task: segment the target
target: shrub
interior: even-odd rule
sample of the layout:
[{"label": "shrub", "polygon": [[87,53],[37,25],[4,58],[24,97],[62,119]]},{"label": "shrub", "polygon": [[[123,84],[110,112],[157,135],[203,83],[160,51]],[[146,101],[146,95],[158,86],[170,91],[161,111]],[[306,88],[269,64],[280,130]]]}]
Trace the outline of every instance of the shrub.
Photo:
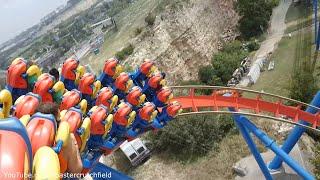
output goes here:
[{"label": "shrub", "polygon": [[115,54],[116,58],[119,60],[123,60],[127,58],[127,57],[133,53],[134,47],[133,45],[129,44],[128,46],[124,48],[120,51]]},{"label": "shrub", "polygon": [[156,15],[155,14],[150,12],[150,14],[149,12],[146,18],[145,17],[145,22],[146,22],[148,26],[153,26],[156,18]]},{"label": "shrub", "polygon": [[139,28],[136,28],[134,32],[135,36],[137,36],[142,33],[143,29],[142,27],[137,27]]},{"label": "shrub", "polygon": [[301,70],[302,71],[297,71],[293,72],[293,76],[292,74],[289,90],[289,97],[293,99],[298,100],[303,102],[308,103],[312,100],[313,97],[316,93],[318,89],[315,78],[313,77],[312,73],[311,73]]},{"label": "shrub", "polygon": [[258,50],[260,48],[260,44],[254,40],[253,41],[249,41],[246,45],[247,48],[249,52]]},{"label": "shrub", "polygon": [[204,66],[200,67],[198,73],[198,77],[201,82],[206,84],[208,85],[212,85],[214,84],[213,80],[214,74],[214,70],[212,66],[213,65],[207,65],[209,66]]},{"label": "shrub", "polygon": [[248,52],[247,52],[243,49],[242,44],[240,41],[235,41],[233,42],[225,45],[222,51],[217,53],[213,55],[212,62],[212,66],[214,70],[213,83],[216,85],[226,85],[227,83],[232,77],[233,72],[239,67],[241,62],[248,54]]},{"label": "shrub", "polygon": [[223,50],[213,55],[211,65],[203,66],[199,68],[198,73],[198,79],[203,83],[208,85],[225,86],[227,83],[232,77],[233,72],[239,67],[241,62],[248,54],[244,49],[241,42],[239,41],[234,41],[232,42],[224,45]]},{"label": "shrub", "polygon": [[222,50],[222,52],[228,53],[232,53],[236,52],[243,51],[243,49],[241,41],[235,40],[235,41],[225,44]]},{"label": "shrub", "polygon": [[281,0],[272,0],[268,3],[270,3],[271,7],[273,7],[273,8],[277,6],[278,6],[278,5],[280,1]]},{"label": "shrub", "polygon": [[168,152],[168,153],[181,160],[190,160],[190,159],[205,155],[209,151],[212,149],[217,149],[219,142],[229,133],[234,131],[235,127],[233,121],[230,116],[220,115],[222,116],[202,115],[198,115],[196,116],[180,117],[174,120],[167,126],[156,134],[149,135],[152,145],[155,150]]}]

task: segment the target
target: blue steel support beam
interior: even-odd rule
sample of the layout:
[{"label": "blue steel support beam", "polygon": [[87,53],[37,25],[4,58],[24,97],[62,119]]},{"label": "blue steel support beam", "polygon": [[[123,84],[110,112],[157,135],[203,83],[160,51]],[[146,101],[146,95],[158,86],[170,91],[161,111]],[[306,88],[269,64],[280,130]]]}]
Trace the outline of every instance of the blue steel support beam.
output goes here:
[{"label": "blue steel support beam", "polygon": [[[248,145],[249,148],[260,168],[262,172],[267,180],[271,180],[273,179],[266,164],[261,156],[259,151],[250,135],[250,134],[246,128],[241,124],[241,116],[239,115],[233,115],[233,116],[235,123],[242,135]],[[230,111],[234,111],[234,109],[233,108],[229,108]]]},{"label": "blue steel support beam", "polygon": [[315,32],[315,42],[317,43],[318,42],[317,33],[318,35],[317,30],[317,23],[318,25],[317,20],[317,11],[318,7],[317,9],[318,4],[317,6],[318,0],[313,0],[314,14],[314,18]]},{"label": "blue steel support beam", "polygon": [[313,0],[314,12],[314,19],[315,33],[315,37],[316,51],[318,51],[320,46],[320,25],[318,25],[318,15],[317,17],[318,11],[318,0]]},{"label": "blue steel support beam", "polygon": [[[300,126],[296,126],[291,132],[284,143],[282,147],[283,151],[289,154],[290,152],[301,137],[303,133],[304,133],[306,129]],[[269,165],[269,169],[271,169],[276,170],[280,168],[283,161],[281,157],[280,156],[276,156]],[[317,107],[320,107],[320,92],[319,90],[310,104]],[[317,109],[310,107],[308,107],[306,111],[313,114],[317,113]],[[310,124],[306,122],[301,120],[298,122],[304,125],[308,125]]]},{"label": "blue steel support beam", "polygon": [[241,124],[245,127],[257,137],[266,147],[270,149],[278,156],[285,161],[287,165],[291,167],[294,171],[304,179],[309,180],[313,180],[315,179],[310,173],[305,170],[293,159],[287,154],[284,150],[277,146],[276,142],[272,139],[267,136],[263,131],[258,128],[250,121],[245,117],[244,116],[240,116],[240,120]]},{"label": "blue steel support beam", "polygon": [[320,24],[318,27],[318,34],[316,40],[316,51],[318,51],[320,46]]}]

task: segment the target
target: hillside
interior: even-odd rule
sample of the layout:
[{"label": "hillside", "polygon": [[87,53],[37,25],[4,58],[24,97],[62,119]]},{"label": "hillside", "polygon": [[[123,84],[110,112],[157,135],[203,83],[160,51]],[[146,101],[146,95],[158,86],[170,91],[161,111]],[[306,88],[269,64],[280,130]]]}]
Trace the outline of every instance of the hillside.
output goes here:
[{"label": "hillside", "polygon": [[[126,59],[124,64],[135,67],[135,65],[140,63],[145,58],[155,59],[158,65],[164,72],[168,72],[169,83],[173,84],[181,80],[192,80],[196,79],[199,65],[210,63],[212,53],[216,52],[223,41],[234,39],[234,32],[237,21],[237,15],[233,8],[233,0],[219,0],[215,1],[209,0],[199,1],[195,0],[153,1],[137,0],[126,10],[118,15],[115,19],[118,21],[119,31],[108,36],[105,41],[106,42],[101,51],[100,55],[87,57],[90,63],[94,68],[100,66],[105,58],[111,57],[118,51],[128,44],[132,44],[135,48],[133,54]],[[149,12],[156,13],[155,24],[151,27],[146,25],[144,19]],[[134,32],[138,28],[142,28],[142,33],[135,37]]]},{"label": "hillside", "polygon": [[70,18],[75,15],[79,14],[81,12],[86,10],[98,2],[97,0],[88,0],[84,1],[81,1],[68,9],[68,10],[63,13],[59,15],[49,24],[45,26],[41,27],[41,29],[38,33],[38,36],[40,36],[46,33],[57,26],[64,21],[68,20]]}]

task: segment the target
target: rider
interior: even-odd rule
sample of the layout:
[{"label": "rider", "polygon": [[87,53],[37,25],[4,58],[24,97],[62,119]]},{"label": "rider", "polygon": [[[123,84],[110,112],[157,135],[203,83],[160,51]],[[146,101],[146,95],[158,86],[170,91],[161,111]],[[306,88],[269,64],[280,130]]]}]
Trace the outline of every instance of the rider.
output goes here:
[{"label": "rider", "polygon": [[59,73],[59,72],[56,68],[52,68],[51,70],[50,68],[49,74],[53,76],[54,78],[55,76],[56,81],[58,81],[60,76]]},{"label": "rider", "polygon": [[[64,147],[59,155],[60,166],[61,168],[61,172],[77,173],[81,173],[83,168],[78,146],[76,139],[73,133],[70,133],[70,136],[66,146]],[[56,103],[48,102],[46,103],[41,103],[36,112],[40,112],[44,114],[53,114],[55,117],[57,121],[58,127],[60,122],[59,113],[60,115],[59,107]]]},{"label": "rider", "polygon": [[13,101],[17,100],[21,95],[25,95],[28,92],[32,90],[33,86],[36,81],[38,76],[40,75],[40,71],[38,67],[31,61],[26,61],[25,59],[21,58],[16,58],[11,64],[8,68],[7,73],[7,82],[6,89],[7,89],[11,92],[13,97]]}]

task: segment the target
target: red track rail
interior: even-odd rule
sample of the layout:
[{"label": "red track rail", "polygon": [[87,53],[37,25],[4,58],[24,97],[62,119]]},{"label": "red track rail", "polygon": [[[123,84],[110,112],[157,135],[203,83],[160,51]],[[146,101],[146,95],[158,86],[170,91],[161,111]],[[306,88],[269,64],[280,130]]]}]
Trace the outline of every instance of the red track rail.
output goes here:
[{"label": "red track rail", "polygon": [[[303,120],[311,124],[314,129],[320,126],[320,109],[311,105],[283,97],[266,93],[263,93],[255,91],[237,88],[220,87],[208,86],[174,86],[170,88],[177,89],[188,89],[188,95],[184,96],[178,96],[174,98],[174,101],[179,101],[182,105],[182,109],[189,109],[195,112],[205,108],[207,109],[209,108],[213,111],[219,111],[219,109],[224,108],[233,107],[236,111],[243,110],[251,110],[253,114],[268,113],[272,117],[278,118],[282,115],[290,118],[293,123],[298,123],[299,120]],[[197,89],[212,89],[213,93],[210,95],[196,95],[195,90]],[[309,106],[313,107],[318,110],[318,113],[314,114],[306,112],[300,108],[303,106]],[[274,98],[279,99],[275,102],[267,101],[262,99],[263,96],[270,96]],[[299,105],[297,107],[284,105],[282,102],[285,101],[291,101]],[[244,97],[244,94],[249,94],[247,93],[256,94],[256,98]],[[227,92],[231,92],[234,94],[231,96],[222,96]],[[243,94],[243,92],[249,92]]]}]

